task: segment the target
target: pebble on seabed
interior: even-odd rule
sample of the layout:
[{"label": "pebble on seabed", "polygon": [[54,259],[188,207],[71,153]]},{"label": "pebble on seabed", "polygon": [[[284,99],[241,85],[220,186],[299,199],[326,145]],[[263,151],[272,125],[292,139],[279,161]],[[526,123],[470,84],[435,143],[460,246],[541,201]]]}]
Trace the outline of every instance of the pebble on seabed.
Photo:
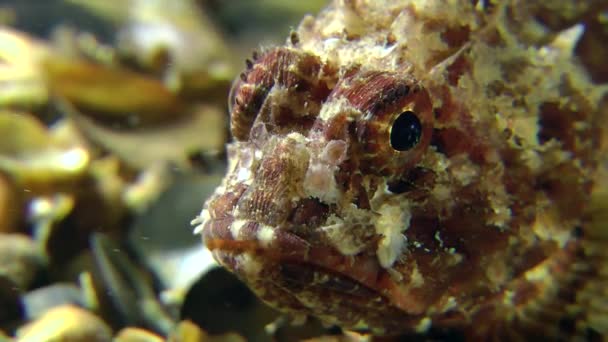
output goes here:
[{"label": "pebble on seabed", "polygon": [[0,276],[4,276],[11,280],[15,285],[21,289],[27,289],[42,264],[43,257],[35,242],[25,235],[19,234],[8,234],[0,233]]},{"label": "pebble on seabed", "polygon": [[19,216],[21,213],[22,199],[11,179],[0,171],[0,232],[13,232],[18,230],[18,226]]},{"label": "pebble on seabed", "polygon": [[157,335],[153,333],[143,329],[134,327],[128,327],[119,331],[116,336],[114,340],[116,342],[162,342],[165,340]]},{"label": "pebble on seabed", "polygon": [[17,342],[104,342],[112,340],[112,331],[102,320],[93,314],[83,309],[70,305],[66,305],[50,310],[43,315],[40,319],[21,328],[17,332]]}]

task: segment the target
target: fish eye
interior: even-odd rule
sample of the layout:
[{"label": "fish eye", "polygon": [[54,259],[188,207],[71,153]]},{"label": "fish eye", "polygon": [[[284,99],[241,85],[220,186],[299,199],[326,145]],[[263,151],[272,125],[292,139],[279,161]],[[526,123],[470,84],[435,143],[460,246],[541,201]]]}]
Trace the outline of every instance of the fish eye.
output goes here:
[{"label": "fish eye", "polygon": [[393,149],[399,151],[406,151],[411,149],[417,145],[421,138],[422,132],[422,126],[420,120],[414,112],[408,110],[401,113],[394,121],[390,129],[390,144]]}]

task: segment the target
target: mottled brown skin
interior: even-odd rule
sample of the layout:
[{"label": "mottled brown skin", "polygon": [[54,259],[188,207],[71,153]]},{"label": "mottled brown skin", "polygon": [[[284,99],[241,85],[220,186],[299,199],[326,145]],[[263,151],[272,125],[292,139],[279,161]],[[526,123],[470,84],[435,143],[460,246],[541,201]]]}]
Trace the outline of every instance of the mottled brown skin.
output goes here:
[{"label": "mottled brown skin", "polygon": [[[219,262],[240,277],[266,302],[296,317],[310,315],[348,329],[368,330],[375,334],[460,334],[471,339],[544,337],[554,339],[570,336],[593,339],[606,332],[607,307],[591,304],[596,297],[605,302],[605,230],[588,214],[601,153],[599,123],[606,117],[598,111],[601,89],[591,83],[568,49],[569,34],[553,34],[538,40],[513,23],[532,19],[515,15],[516,1],[476,10],[467,1],[453,6],[430,0],[425,7],[413,1],[338,1],[316,18],[306,18],[287,46],[269,49],[254,57],[235,84],[231,96],[231,128],[235,141],[228,146],[229,170],[223,182],[196,220],[204,241]],[[402,113],[414,113],[420,126],[416,140],[409,149],[397,150],[391,143],[391,133]]]}]

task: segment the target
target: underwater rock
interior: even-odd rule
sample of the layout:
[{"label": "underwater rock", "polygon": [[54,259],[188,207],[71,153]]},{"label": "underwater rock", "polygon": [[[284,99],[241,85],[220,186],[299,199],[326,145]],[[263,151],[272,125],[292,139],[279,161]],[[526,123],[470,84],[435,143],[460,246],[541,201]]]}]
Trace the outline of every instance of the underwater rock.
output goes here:
[{"label": "underwater rock", "polygon": [[0,134],[3,138],[0,142],[0,171],[9,175],[17,186],[33,193],[45,192],[72,185],[78,181],[85,173],[91,157],[88,148],[76,134],[64,134],[69,128],[59,122],[48,128],[37,118],[29,113],[3,110],[0,113]]},{"label": "underwater rock", "polygon": [[168,339],[169,342],[242,342],[247,340],[235,333],[229,333],[218,335],[211,335],[190,321],[186,320],[179,323],[175,330],[170,335]]},{"label": "underwater rock", "polygon": [[42,341],[53,342],[65,341],[72,342],[107,342],[112,341],[112,331],[102,320],[93,314],[76,306],[66,305],[49,310],[39,319],[21,328],[17,332],[17,341],[22,342],[38,342]]},{"label": "underwater rock", "polygon": [[0,275],[8,278],[21,290],[27,290],[37,273],[41,270],[44,260],[42,253],[37,244],[26,235],[18,234],[6,234],[2,233],[0,236]]},{"label": "underwater rock", "polygon": [[11,107],[18,107],[33,108],[42,107],[48,100],[50,95],[44,80],[40,62],[49,55],[50,51],[49,47],[44,43],[33,38],[26,34],[19,32],[7,27],[0,27],[0,58],[3,62],[0,66],[0,107],[4,108]]},{"label": "underwater rock", "polygon": [[174,163],[184,168],[189,166],[189,154],[198,151],[206,152],[213,155],[220,151],[227,140],[226,123],[226,117],[219,107],[207,105],[198,105],[190,108],[186,114],[174,118],[163,125],[153,125],[149,127],[140,127],[116,129],[99,123],[66,104],[62,106],[64,112],[71,116],[76,124],[89,139],[118,156],[124,163],[136,169],[151,167],[156,163]]},{"label": "underwater rock", "polygon": [[76,285],[69,283],[55,283],[55,284],[35,289],[26,293],[21,297],[21,301],[24,313],[24,317],[29,320],[38,318],[51,309],[68,304],[81,306],[85,304],[83,293]]},{"label": "underwater rock", "polygon": [[161,342],[165,340],[159,336],[155,334],[140,328],[128,327],[123,329],[118,332],[114,338],[114,342]]},{"label": "underwater rock", "polygon": [[19,224],[22,218],[22,214],[24,205],[23,194],[14,183],[14,181],[6,174],[0,173],[0,233],[10,233],[15,232],[19,229]]}]

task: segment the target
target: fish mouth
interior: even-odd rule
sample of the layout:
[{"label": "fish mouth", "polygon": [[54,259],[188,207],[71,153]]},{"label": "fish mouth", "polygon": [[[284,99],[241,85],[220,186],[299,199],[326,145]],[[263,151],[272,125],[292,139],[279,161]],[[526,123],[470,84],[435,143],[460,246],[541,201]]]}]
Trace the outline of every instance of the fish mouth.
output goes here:
[{"label": "fish mouth", "polygon": [[[333,247],[320,243],[314,244],[288,230],[269,227],[254,221],[235,220],[231,216],[221,219],[214,219],[204,223],[203,234],[204,243],[212,252],[217,261],[244,281],[263,300],[271,305],[288,312],[317,316],[328,322],[348,327],[358,327],[363,321],[372,326],[381,326],[391,322],[385,322],[387,313],[402,318],[401,323],[414,322],[422,316],[424,310],[412,307],[412,300],[405,295],[399,284],[390,273],[380,265],[375,255],[363,255],[345,256]],[[385,327],[393,330],[397,327]]]},{"label": "fish mouth", "polygon": [[[371,288],[377,288],[379,279],[384,271],[374,256],[345,256],[333,247],[322,243],[313,243],[286,229],[271,227],[252,220],[240,220],[227,217],[220,219],[212,219],[204,223],[203,232],[203,240],[208,249],[215,254],[225,254],[237,256],[247,254],[269,263],[284,263],[303,265],[326,270],[351,279],[356,282]],[[230,265],[225,265],[230,269],[235,268]]]}]

